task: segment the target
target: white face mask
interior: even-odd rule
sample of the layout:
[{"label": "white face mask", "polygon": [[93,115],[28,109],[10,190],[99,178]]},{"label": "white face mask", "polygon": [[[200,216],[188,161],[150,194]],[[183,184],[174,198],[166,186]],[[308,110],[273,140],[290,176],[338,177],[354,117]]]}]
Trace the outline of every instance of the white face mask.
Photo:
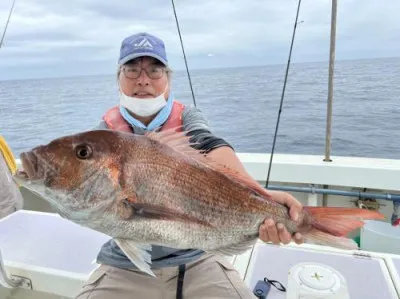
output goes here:
[{"label": "white face mask", "polygon": [[161,110],[166,104],[165,91],[160,95],[154,98],[143,98],[131,97],[126,95],[120,90],[120,105],[124,107],[128,110],[136,115],[144,117],[150,116],[155,114]]}]

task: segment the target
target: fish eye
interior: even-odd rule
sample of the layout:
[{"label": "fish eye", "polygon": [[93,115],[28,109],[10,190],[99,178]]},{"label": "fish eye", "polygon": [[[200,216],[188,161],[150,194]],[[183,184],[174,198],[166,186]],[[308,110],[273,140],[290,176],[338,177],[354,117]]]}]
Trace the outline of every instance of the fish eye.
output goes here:
[{"label": "fish eye", "polygon": [[90,146],[88,145],[78,145],[75,150],[77,158],[82,159],[89,159],[92,155],[92,150]]}]

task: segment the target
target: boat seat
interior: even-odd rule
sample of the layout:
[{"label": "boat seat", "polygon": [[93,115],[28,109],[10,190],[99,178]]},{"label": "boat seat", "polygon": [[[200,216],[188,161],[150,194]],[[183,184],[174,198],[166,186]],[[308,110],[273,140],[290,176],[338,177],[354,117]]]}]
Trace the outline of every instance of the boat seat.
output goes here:
[{"label": "boat seat", "polygon": [[[98,266],[95,262],[96,257],[102,245],[110,239],[110,237],[90,229],[83,227],[61,217],[57,214],[24,210],[20,210],[0,220],[0,248],[7,275],[16,281],[20,278],[25,278],[20,288],[26,288],[41,292],[72,298],[92,272]],[[6,282],[6,278],[0,275],[0,284],[9,288],[13,286]]]}]

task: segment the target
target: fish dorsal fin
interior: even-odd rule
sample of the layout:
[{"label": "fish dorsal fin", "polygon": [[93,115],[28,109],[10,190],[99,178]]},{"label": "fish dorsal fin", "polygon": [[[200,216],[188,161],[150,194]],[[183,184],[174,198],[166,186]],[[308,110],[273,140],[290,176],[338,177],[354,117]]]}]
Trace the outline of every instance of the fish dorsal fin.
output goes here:
[{"label": "fish dorsal fin", "polygon": [[183,131],[181,126],[179,126],[162,131],[158,131],[158,130],[146,132],[145,136],[160,143],[168,146],[178,152],[186,154],[194,158],[201,159],[202,155],[201,151],[194,149],[196,148],[191,147],[197,144],[195,143],[191,143],[190,140],[191,136],[188,135],[189,131]]},{"label": "fish dorsal fin", "polygon": [[261,197],[269,199],[271,198],[271,194],[256,181],[249,177],[242,174],[237,171],[215,161],[201,151],[191,147],[197,144],[190,141],[191,136],[187,134],[191,131],[183,131],[181,126],[173,128],[163,131],[150,131],[145,134],[147,137],[168,146],[172,149],[179,153],[195,160],[203,165],[221,173],[227,176],[231,179],[246,186],[254,192],[259,194]]}]

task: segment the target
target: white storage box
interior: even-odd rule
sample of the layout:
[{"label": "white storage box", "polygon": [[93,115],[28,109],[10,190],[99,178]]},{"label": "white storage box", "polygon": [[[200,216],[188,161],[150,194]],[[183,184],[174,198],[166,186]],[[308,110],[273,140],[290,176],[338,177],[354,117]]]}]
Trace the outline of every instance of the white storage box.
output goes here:
[{"label": "white storage box", "polygon": [[361,230],[360,239],[360,246],[362,250],[378,252],[396,254],[400,254],[400,229],[397,227],[393,227],[390,223],[386,222],[378,221],[373,221],[367,221]]},{"label": "white storage box", "polygon": [[[297,264],[304,263],[322,264],[331,267],[337,271],[342,275],[346,282],[349,298],[354,299],[393,299],[398,298],[395,288],[390,278],[389,272],[382,258],[354,256],[351,252],[337,250],[329,251],[329,248],[323,246],[319,251],[318,246],[311,247],[301,246],[277,246],[266,244],[258,243],[255,247],[254,251],[250,260],[249,267],[245,279],[246,284],[253,290],[258,280],[262,280],[266,277],[271,280],[276,280],[283,284],[284,287],[288,288],[288,274],[290,269]],[[281,292],[272,286],[267,299],[277,299],[328,298],[327,296],[317,297],[310,296],[304,297],[287,297],[287,292]],[[334,297],[337,298],[345,298],[343,297]]]}]

